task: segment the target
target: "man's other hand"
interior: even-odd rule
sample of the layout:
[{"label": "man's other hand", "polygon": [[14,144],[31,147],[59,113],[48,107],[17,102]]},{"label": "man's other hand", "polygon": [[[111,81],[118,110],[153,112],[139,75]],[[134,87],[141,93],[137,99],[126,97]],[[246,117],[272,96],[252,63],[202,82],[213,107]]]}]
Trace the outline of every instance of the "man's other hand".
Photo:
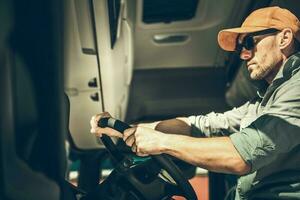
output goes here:
[{"label": "man's other hand", "polygon": [[122,138],[123,136],[123,134],[113,129],[108,127],[104,128],[100,128],[98,125],[99,120],[102,118],[107,118],[112,116],[107,112],[102,112],[104,113],[97,114],[93,116],[92,117],[90,121],[91,130],[89,131],[93,134],[99,137],[103,136],[101,135],[103,134],[107,135],[111,137],[117,137]]}]

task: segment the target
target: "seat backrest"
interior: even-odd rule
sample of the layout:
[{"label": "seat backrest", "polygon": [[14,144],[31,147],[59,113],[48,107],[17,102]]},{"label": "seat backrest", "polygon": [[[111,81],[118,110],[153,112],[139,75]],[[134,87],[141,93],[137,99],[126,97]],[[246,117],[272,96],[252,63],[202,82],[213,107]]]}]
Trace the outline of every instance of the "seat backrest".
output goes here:
[{"label": "seat backrest", "polygon": [[0,22],[1,26],[0,43],[0,80],[1,88],[0,109],[2,117],[0,119],[1,128],[0,141],[0,199],[47,200],[56,200],[64,198],[62,190],[64,183],[65,157],[63,119],[61,111],[63,88],[63,69],[60,55],[61,49],[59,40],[61,36],[59,26],[63,20],[59,17],[63,2],[48,0],[42,2],[35,0],[25,1],[13,1],[5,0],[0,2]]}]

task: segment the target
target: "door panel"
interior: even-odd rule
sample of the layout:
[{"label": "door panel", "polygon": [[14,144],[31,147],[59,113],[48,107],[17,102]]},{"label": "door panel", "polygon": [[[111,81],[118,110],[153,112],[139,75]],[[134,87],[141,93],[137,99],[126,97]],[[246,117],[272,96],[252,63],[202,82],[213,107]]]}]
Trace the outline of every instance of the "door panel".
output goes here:
[{"label": "door panel", "polygon": [[[124,119],[127,108],[129,87],[131,82],[134,58],[133,41],[133,26],[131,21],[127,17],[127,10],[126,1],[120,1],[120,9],[119,18],[113,20],[109,17],[115,17],[116,12],[111,16],[109,12],[115,11],[108,6],[114,6],[117,1],[109,5],[107,0],[96,0],[92,1],[86,0],[67,0],[67,6],[65,38],[65,90],[70,100],[70,131],[75,144],[80,148],[86,149],[97,148],[103,148],[102,144],[98,144],[97,139],[88,134],[90,131],[89,122],[92,115],[106,111],[110,112],[112,116],[120,119]],[[99,101],[92,101],[90,96],[97,93]],[[109,29],[113,27],[112,21],[117,24],[117,29]],[[114,36],[114,43],[112,46],[111,39]]]},{"label": "door panel", "polygon": [[88,1],[68,0],[66,8],[65,47],[65,91],[69,97],[70,103],[69,129],[73,140],[77,147],[81,149],[88,149],[103,148],[102,144],[98,142],[97,138],[90,134],[90,128],[89,121],[92,115],[103,111],[102,104],[102,99],[100,85],[98,61],[96,51],[95,39],[93,35],[91,5]]},{"label": "door panel", "polygon": [[[101,110],[101,99],[99,96],[99,90],[95,89],[94,90],[84,91],[76,93],[73,91],[66,91],[69,97],[70,105],[70,117],[69,128],[73,138],[74,142],[78,148],[83,149],[94,149],[99,147],[98,141],[95,136],[90,133],[90,127],[89,120],[91,116],[95,114],[95,111]],[[96,99],[98,95],[98,101]]]},{"label": "door panel", "polygon": [[112,50],[111,45],[111,33],[109,29],[106,28],[110,26],[109,24],[108,5],[106,0],[96,0],[94,3],[94,7],[96,31],[97,43],[99,50],[99,54],[101,69],[100,68],[101,82],[103,90],[103,96],[104,110],[110,112],[115,118],[124,119],[127,108],[129,85],[131,81],[133,64],[133,30],[132,23],[127,16],[127,1],[121,1],[120,16],[118,23],[119,24],[116,41]]}]

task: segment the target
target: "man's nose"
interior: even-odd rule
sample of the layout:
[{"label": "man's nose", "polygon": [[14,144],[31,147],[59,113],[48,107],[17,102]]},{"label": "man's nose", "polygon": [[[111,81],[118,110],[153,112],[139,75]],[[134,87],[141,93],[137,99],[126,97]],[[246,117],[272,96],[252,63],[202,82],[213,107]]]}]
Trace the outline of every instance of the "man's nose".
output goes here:
[{"label": "man's nose", "polygon": [[240,59],[244,60],[248,60],[251,59],[252,55],[252,51],[250,50],[246,50],[248,49],[243,48],[240,53]]}]

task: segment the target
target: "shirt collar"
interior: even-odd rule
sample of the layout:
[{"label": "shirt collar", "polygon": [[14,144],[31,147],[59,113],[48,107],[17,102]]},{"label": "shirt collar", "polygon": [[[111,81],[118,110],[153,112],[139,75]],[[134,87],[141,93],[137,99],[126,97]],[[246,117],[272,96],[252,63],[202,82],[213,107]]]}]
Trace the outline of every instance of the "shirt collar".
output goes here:
[{"label": "shirt collar", "polygon": [[287,59],[283,65],[283,67],[281,67],[279,71],[272,82],[272,83],[277,81],[278,79],[282,79],[282,78],[286,80],[291,78],[298,70],[299,72],[300,64],[300,52],[298,52],[292,55]]}]

